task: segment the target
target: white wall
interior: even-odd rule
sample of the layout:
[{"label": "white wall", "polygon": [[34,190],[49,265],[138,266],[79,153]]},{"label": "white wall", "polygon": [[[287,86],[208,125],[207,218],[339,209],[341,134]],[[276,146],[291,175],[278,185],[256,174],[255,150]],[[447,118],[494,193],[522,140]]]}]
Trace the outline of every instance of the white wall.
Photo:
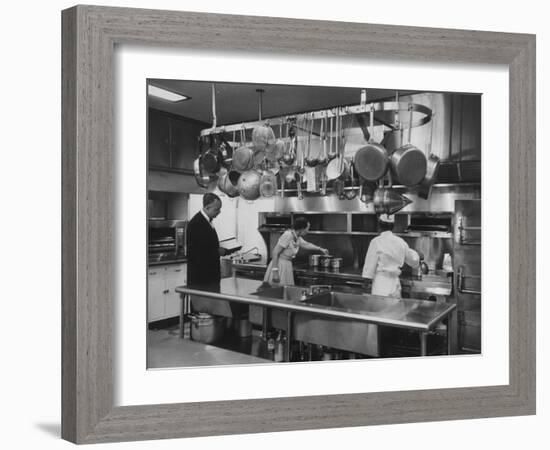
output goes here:
[{"label": "white wall", "polygon": [[[0,179],[4,199],[2,228],[2,256],[1,262],[3,313],[1,332],[2,342],[2,378],[1,389],[3,429],[0,439],[3,448],[29,448],[54,449],[75,447],[59,439],[60,407],[60,213],[60,10],[78,2],[59,0],[44,2],[31,0],[26,2],[7,2],[2,9],[4,20],[0,28],[3,60],[2,81],[3,90],[2,127],[2,175]],[[331,2],[283,0],[276,2],[205,0],[174,1],[108,0],[99,3],[106,5],[293,17],[331,20],[537,33],[538,146],[540,150],[537,168],[539,172],[538,218],[540,231],[550,229],[548,209],[543,210],[543,192],[548,193],[549,177],[542,178],[543,170],[549,166],[547,129],[549,96],[548,42],[550,33],[542,2],[534,1],[492,3],[466,0],[448,5],[434,0],[427,0],[421,3],[399,0],[386,4],[340,0],[337,7]],[[525,447],[542,448],[548,440],[548,424],[550,420],[548,391],[549,333],[546,323],[548,315],[548,286],[540,282],[538,288],[538,415],[534,417],[493,418],[477,420],[367,427],[197,439],[100,445],[92,448],[119,449],[181,448],[189,445],[195,450],[211,448],[240,449],[292,449],[305,446],[318,449],[351,448],[397,448],[418,449],[436,445],[447,449],[482,448],[516,449]],[[548,234],[543,232],[538,236],[539,274],[545,274],[550,269],[545,254],[550,251]],[[14,234],[13,218],[30,219],[17,221],[17,237],[32,238],[24,248]]]},{"label": "white wall", "polygon": [[267,256],[267,250],[265,242],[260,234],[257,230],[258,218],[258,213],[274,211],[275,202],[273,198],[264,198],[251,202],[238,198],[237,221],[238,226],[237,235],[239,241],[243,246],[243,251],[247,251],[257,247],[257,253],[261,254],[264,258]]}]

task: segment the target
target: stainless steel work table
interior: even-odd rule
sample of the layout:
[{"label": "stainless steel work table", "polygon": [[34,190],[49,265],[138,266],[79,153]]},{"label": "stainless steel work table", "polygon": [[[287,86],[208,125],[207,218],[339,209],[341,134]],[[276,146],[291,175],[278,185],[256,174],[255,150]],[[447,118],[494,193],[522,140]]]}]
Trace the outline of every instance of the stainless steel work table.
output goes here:
[{"label": "stainless steel work table", "polygon": [[[418,278],[419,277],[404,276],[400,277],[401,286],[411,295],[432,295],[436,297],[439,302],[444,302],[444,298],[452,294],[452,281],[444,274],[439,274],[431,273]],[[320,277],[329,280],[333,279],[343,281],[351,286],[363,286],[367,280],[362,275],[362,267],[358,268],[351,266],[345,266],[340,269],[336,269],[316,267],[312,267],[305,263],[293,263],[293,269],[295,277],[302,275],[314,277]],[[234,270],[265,270],[268,265],[263,261],[246,263],[233,262],[232,266]]]},{"label": "stainless steel work table", "polygon": [[351,320],[418,331],[420,336],[420,354],[424,357],[427,353],[427,335],[432,330],[444,319],[448,316],[447,327],[447,351],[450,355],[449,337],[452,333],[453,321],[450,316],[455,312],[456,305],[452,304],[412,299],[398,299],[364,294],[352,296],[362,302],[362,310],[356,310],[309,303],[310,298],[303,301],[293,300],[287,300],[265,297],[256,293],[262,285],[261,281],[235,277],[221,279],[220,289],[202,290],[181,286],[175,289],[181,294],[182,302],[180,322],[181,331],[183,332],[183,325],[185,297],[189,295],[198,295],[209,298],[255,305],[270,309],[287,311],[288,330],[286,356],[288,362],[292,317],[293,312],[301,312],[323,317]]}]

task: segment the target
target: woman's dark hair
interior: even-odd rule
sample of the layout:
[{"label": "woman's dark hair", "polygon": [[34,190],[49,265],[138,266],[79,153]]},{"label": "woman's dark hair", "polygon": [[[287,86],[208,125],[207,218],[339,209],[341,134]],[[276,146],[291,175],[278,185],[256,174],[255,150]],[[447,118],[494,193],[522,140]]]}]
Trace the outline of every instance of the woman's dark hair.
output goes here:
[{"label": "woman's dark hair", "polygon": [[308,220],[302,217],[299,217],[294,220],[294,223],[292,227],[295,230],[301,230],[306,229],[309,224]]}]

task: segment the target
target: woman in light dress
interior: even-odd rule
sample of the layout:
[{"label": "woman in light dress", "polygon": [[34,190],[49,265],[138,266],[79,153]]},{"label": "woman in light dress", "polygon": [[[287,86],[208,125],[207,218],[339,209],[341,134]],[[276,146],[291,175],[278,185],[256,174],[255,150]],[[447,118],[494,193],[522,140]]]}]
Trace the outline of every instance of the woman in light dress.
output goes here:
[{"label": "woman in light dress", "polygon": [[282,234],[273,250],[273,257],[267,268],[264,281],[271,284],[294,285],[293,266],[292,261],[300,248],[308,250],[320,252],[324,254],[328,254],[328,250],[306,241],[303,238],[309,230],[310,224],[305,218],[297,218],[294,223],[291,229],[287,230]]}]

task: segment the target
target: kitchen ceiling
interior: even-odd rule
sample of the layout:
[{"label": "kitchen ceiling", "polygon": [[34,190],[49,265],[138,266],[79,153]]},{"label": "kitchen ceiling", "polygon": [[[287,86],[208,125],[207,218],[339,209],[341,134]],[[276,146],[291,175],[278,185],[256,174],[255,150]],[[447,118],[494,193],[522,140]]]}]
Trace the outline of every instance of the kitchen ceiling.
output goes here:
[{"label": "kitchen ceiling", "polygon": [[[257,89],[263,89],[262,114],[262,119],[346,105],[355,105],[360,103],[360,99],[362,87],[352,88],[313,86],[274,85],[264,84],[233,83],[216,83],[216,113],[218,126],[258,120],[258,114],[259,110]],[[189,100],[173,103],[149,96],[148,99],[150,107],[206,123],[210,125],[212,121],[212,105],[211,82],[157,79],[149,79],[148,82],[152,85],[190,97]],[[367,102],[385,99],[394,99],[397,91],[385,89],[367,89]],[[399,91],[400,95],[412,94],[416,91]]]}]

